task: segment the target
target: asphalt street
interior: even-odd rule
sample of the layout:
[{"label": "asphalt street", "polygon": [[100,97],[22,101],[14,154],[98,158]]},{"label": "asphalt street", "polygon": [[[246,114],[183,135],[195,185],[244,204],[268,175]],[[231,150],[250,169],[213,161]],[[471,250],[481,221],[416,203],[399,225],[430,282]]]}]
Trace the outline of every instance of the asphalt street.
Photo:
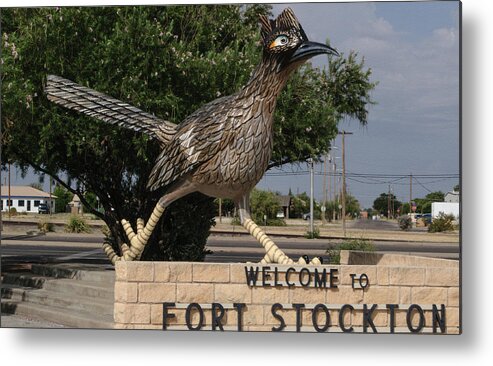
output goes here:
[{"label": "asphalt street", "polygon": [[[84,236],[58,235],[54,236],[48,235],[33,236],[23,235],[3,237],[0,251],[3,263],[11,262],[89,262],[107,264],[107,260],[101,248],[103,237],[94,235]],[[209,237],[206,249],[213,252],[205,257],[207,262],[257,262],[263,257],[264,251],[255,239],[249,236],[214,236]],[[459,259],[459,243],[399,242],[386,242],[372,241],[378,252],[424,255],[439,258]],[[337,244],[338,240],[318,239],[290,238],[277,237],[273,239],[281,249],[294,259],[306,254],[310,257],[317,256],[326,257],[326,250]]]}]

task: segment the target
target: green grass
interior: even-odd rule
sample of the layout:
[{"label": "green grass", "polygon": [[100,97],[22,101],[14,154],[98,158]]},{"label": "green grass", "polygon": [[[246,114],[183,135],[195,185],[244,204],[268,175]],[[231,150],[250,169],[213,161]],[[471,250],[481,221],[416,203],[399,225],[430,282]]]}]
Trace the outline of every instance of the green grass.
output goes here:
[{"label": "green grass", "polygon": [[358,251],[375,252],[375,247],[372,241],[364,238],[360,238],[358,239],[350,239],[346,240],[339,244],[338,244],[333,248],[328,249],[327,253],[329,257],[329,264],[340,264],[340,250],[351,250]]}]

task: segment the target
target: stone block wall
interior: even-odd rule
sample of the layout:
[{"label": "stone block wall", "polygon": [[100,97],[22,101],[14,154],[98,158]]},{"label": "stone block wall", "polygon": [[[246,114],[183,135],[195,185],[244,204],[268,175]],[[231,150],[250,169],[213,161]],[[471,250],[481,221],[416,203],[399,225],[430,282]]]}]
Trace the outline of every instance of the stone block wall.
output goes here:
[{"label": "stone block wall", "polygon": [[[371,314],[371,319],[377,332],[390,333],[391,316],[386,304],[399,304],[399,308],[394,311],[394,332],[410,333],[409,320],[413,329],[418,328],[421,316],[425,323],[420,333],[432,332],[433,318],[432,305],[436,304],[438,309],[445,305],[445,334],[459,334],[459,269],[457,261],[445,261],[436,266],[424,259],[425,265],[419,265],[419,259],[407,260],[408,264],[393,263],[392,258],[387,257],[384,265],[356,265],[292,266],[297,273],[291,275],[294,282],[298,282],[295,286],[272,287],[272,272],[269,286],[248,286],[246,280],[245,267],[262,267],[257,264],[227,264],[172,262],[116,262],[116,273],[114,315],[116,328],[129,329],[163,329],[163,303],[174,303],[173,307],[167,307],[167,313],[175,316],[166,320],[167,330],[190,330],[186,320],[188,304],[197,303],[202,310],[203,321],[201,330],[213,330],[212,303],[220,303],[225,310],[220,322],[224,330],[238,331],[238,302],[243,304],[241,320],[243,331],[271,331],[281,324],[280,319],[272,314],[272,305],[278,303],[283,307],[276,310],[276,314],[282,317],[286,325],[283,331],[315,331],[314,322],[319,330],[328,324],[327,332],[343,332],[339,323],[340,319],[345,329],[352,327],[354,332],[364,332],[364,306],[370,307],[377,303],[377,307]],[[313,278],[309,286],[302,288],[298,280],[298,272],[303,268],[308,268],[313,273],[314,269],[332,271],[336,274],[337,288],[315,288]],[[369,285],[362,290],[357,280],[353,288],[351,274],[356,274],[356,279],[362,273],[367,274]],[[196,307],[189,311],[189,324],[196,328],[200,322],[200,313]],[[284,279],[284,273],[291,266],[269,265],[271,272],[276,266],[279,272],[279,278]],[[415,309],[408,315],[407,310],[411,304],[418,304],[423,312],[422,316]],[[297,323],[297,312],[292,304],[304,304]],[[350,304],[354,308],[343,312],[341,320],[339,315],[344,304]],[[324,304],[325,309],[319,308],[314,315],[312,309],[318,304]],[[367,325],[366,332],[373,333],[374,329]]]}]

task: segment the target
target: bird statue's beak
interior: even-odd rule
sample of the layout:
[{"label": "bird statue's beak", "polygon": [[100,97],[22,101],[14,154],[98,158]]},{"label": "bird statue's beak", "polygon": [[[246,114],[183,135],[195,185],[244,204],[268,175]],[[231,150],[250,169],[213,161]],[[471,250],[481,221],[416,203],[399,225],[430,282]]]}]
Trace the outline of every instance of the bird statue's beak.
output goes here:
[{"label": "bird statue's beak", "polygon": [[310,41],[305,41],[299,46],[291,56],[288,63],[293,63],[301,61],[305,61],[314,56],[322,54],[329,54],[337,56],[340,56],[338,52],[333,48],[324,44]]}]

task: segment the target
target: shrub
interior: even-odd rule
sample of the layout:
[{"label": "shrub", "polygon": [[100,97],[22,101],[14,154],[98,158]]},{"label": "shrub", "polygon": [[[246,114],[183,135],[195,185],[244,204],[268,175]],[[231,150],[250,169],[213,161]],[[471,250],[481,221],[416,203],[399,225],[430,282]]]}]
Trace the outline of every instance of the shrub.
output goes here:
[{"label": "shrub", "polygon": [[432,233],[435,232],[453,231],[455,228],[454,222],[455,218],[454,215],[450,214],[445,214],[441,211],[437,218],[435,218],[429,226],[428,231]]},{"label": "shrub", "polygon": [[38,225],[38,230],[44,233],[50,232],[54,232],[54,224],[50,222],[43,221],[39,221],[37,227]]},{"label": "shrub", "polygon": [[89,226],[83,218],[78,216],[71,216],[65,228],[66,231],[72,233],[86,233],[90,232],[90,228]]},{"label": "shrub", "polygon": [[241,225],[241,222],[239,216],[234,216],[231,221],[231,225]]},{"label": "shrub", "polygon": [[340,250],[347,250],[362,251],[371,252],[375,251],[375,247],[372,241],[364,238],[358,239],[352,239],[346,240],[332,248],[328,249],[327,253],[329,257],[329,264],[340,264]]},{"label": "shrub", "polygon": [[267,226],[287,226],[287,225],[284,219],[278,218],[274,218],[276,219],[267,219]]},{"label": "shrub", "polygon": [[314,228],[313,232],[311,231],[307,231],[305,235],[305,238],[312,239],[320,238],[320,232],[319,228],[315,227]]},{"label": "shrub", "polygon": [[10,214],[11,216],[15,216],[17,215],[17,211],[15,207],[11,207],[10,210]]},{"label": "shrub", "polygon": [[412,226],[412,221],[411,217],[407,216],[408,215],[403,215],[398,218],[398,224],[401,230],[409,230]]}]

